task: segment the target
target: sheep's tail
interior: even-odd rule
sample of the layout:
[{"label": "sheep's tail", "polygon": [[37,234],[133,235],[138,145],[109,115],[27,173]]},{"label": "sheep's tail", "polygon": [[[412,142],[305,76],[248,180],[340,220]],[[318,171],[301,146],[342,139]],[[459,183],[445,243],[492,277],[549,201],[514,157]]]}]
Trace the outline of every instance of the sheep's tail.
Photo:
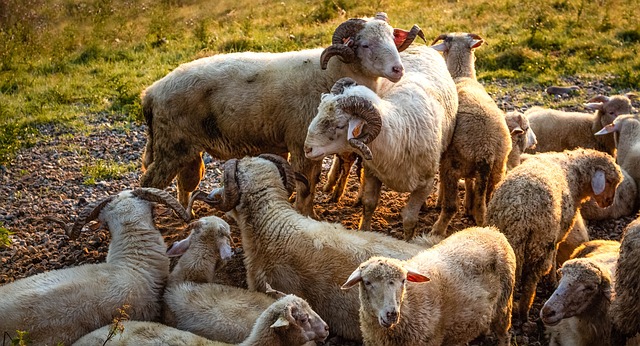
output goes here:
[{"label": "sheep's tail", "polygon": [[153,114],[153,100],[152,95],[145,90],[141,95],[143,116],[144,116],[147,127],[147,142],[142,157],[142,167],[143,173],[150,164],[154,161],[153,156]]}]

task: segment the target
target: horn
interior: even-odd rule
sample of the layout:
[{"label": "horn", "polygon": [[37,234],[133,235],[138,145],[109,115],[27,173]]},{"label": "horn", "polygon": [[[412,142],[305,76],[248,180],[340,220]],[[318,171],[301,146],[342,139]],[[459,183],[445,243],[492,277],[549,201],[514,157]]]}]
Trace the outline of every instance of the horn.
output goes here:
[{"label": "horn", "polygon": [[445,40],[447,38],[447,34],[442,34],[440,35],[432,41],[431,45],[433,45],[439,41],[441,40]]},{"label": "horn", "polygon": [[200,190],[196,190],[194,191],[193,191],[189,200],[186,210],[187,214],[192,215],[193,215],[193,203],[197,200],[201,201],[205,201],[207,196],[208,195],[204,192]]},{"label": "horn", "polygon": [[226,212],[235,208],[240,201],[240,194],[238,185],[236,179],[236,173],[238,161],[236,158],[225,161],[223,178],[224,188],[220,199],[212,199],[210,194],[205,200],[206,202],[222,211]]},{"label": "horn", "polygon": [[466,35],[473,39],[485,41],[482,37],[476,34],[470,33],[469,33]]},{"label": "horn", "polygon": [[269,161],[275,164],[278,169],[284,186],[290,195],[295,191],[295,186],[296,176],[291,166],[286,159],[278,155],[270,154],[262,154],[258,156]]},{"label": "horn", "polygon": [[360,151],[363,157],[368,160],[372,160],[372,154],[370,150],[366,145],[376,138],[380,132],[382,123],[379,112],[370,101],[360,96],[351,96],[338,100],[338,106],[348,113],[361,118],[367,123],[363,130],[361,135],[357,138],[351,138],[348,143]]},{"label": "horn", "polygon": [[362,19],[358,19],[352,18],[342,23],[336,28],[332,37],[332,45],[326,48],[321,55],[321,69],[326,69],[330,58],[337,54],[344,63],[352,63],[356,61],[357,57],[353,48],[351,48],[354,38],[358,32],[362,30],[366,21]]},{"label": "horn", "polygon": [[286,294],[278,290],[273,289],[271,285],[269,283],[265,283],[266,289],[265,293],[268,294],[272,294],[278,299],[279,299],[286,296]]},{"label": "horn", "polygon": [[384,12],[379,12],[375,14],[375,19],[382,20],[388,23],[389,23],[389,19],[387,14]]},{"label": "horn", "polygon": [[82,211],[78,216],[78,218],[70,229],[66,228],[66,232],[68,237],[72,239],[77,239],[83,227],[89,222],[96,219],[99,215],[102,209],[116,197],[114,196],[109,196],[103,200],[91,204],[86,207]]},{"label": "horn", "polygon": [[321,57],[321,67],[324,71],[326,69],[330,58],[336,55],[340,57],[343,62],[348,64],[356,61],[357,57],[354,50],[350,47],[342,44],[335,44],[328,47],[322,52]]},{"label": "horn", "polygon": [[593,102],[600,102],[605,103],[603,102],[608,102],[610,98],[608,96],[602,95],[598,95],[592,98],[588,101],[586,101],[590,103]]},{"label": "horn", "polygon": [[357,33],[361,31],[364,26],[366,22],[364,19],[352,18],[342,23],[336,28],[332,37],[332,45],[340,44],[344,44],[345,40],[352,39],[356,36]]},{"label": "horn", "polygon": [[146,188],[139,188],[133,191],[132,190],[132,195],[139,198],[147,201],[161,203],[173,209],[176,214],[186,222],[190,222],[191,216],[179,202],[167,192],[163,190],[155,188]]},{"label": "horn", "polygon": [[47,216],[43,217],[43,220],[59,224],[65,231],[65,234],[69,234],[71,227],[70,229],[70,225],[67,224],[67,222],[59,218],[52,216]]},{"label": "horn", "polygon": [[335,83],[331,89],[331,94],[335,94],[336,95],[341,94],[343,93],[345,88],[350,86],[357,85],[356,81],[351,78],[347,77],[344,77],[335,82]]},{"label": "horn", "polygon": [[426,39],[423,32],[419,26],[418,25],[414,25],[410,30],[408,33],[406,38],[402,44],[398,47],[397,48],[398,52],[401,52],[408,48],[413,42],[417,36],[421,38],[426,42]]}]

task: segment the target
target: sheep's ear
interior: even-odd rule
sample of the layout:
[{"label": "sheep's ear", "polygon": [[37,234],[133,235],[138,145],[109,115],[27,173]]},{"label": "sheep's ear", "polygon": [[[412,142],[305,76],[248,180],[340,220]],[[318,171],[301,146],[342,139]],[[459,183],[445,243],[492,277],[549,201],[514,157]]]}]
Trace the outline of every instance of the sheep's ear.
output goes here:
[{"label": "sheep's ear", "polygon": [[518,126],[511,131],[511,135],[518,135],[524,133],[524,130],[519,126]]},{"label": "sheep's ear", "polygon": [[190,236],[188,236],[188,237],[182,240],[173,243],[171,247],[167,250],[166,254],[170,257],[174,257],[179,256],[185,253],[188,249],[190,245]]},{"label": "sheep's ear", "polygon": [[597,170],[593,175],[591,180],[591,184],[593,191],[594,195],[599,195],[603,192],[604,192],[606,184],[605,173],[601,170]]},{"label": "sheep's ear", "polygon": [[430,279],[426,276],[413,269],[409,268],[405,268],[407,269],[407,280],[410,282],[421,283],[430,281]]},{"label": "sheep's ear", "polygon": [[352,117],[349,121],[348,136],[348,140],[354,138],[356,138],[360,136],[362,132],[362,129],[365,123],[363,119],[356,117]]},{"label": "sheep's ear", "polygon": [[596,110],[602,110],[603,108],[603,103],[599,102],[592,102],[584,104],[585,107],[589,109]]},{"label": "sheep's ear", "polygon": [[350,288],[362,281],[361,272],[360,268],[358,267],[349,277],[345,283],[341,286],[341,289],[345,290]]},{"label": "sheep's ear", "polygon": [[288,327],[292,322],[295,323],[295,318],[293,317],[291,304],[288,304],[285,310],[274,323],[269,327],[274,328]]},{"label": "sheep's ear", "polygon": [[481,40],[473,39],[470,43],[470,48],[473,49],[480,47],[484,42],[485,41]]},{"label": "sheep's ear", "polygon": [[627,93],[624,95],[631,100],[636,100],[640,97],[635,93],[631,92]]},{"label": "sheep's ear", "polygon": [[409,33],[410,32],[402,29],[394,28],[394,33],[393,31],[394,38],[394,42],[396,46],[396,47],[400,47],[406,40]]},{"label": "sheep's ear", "polygon": [[613,123],[611,123],[602,128],[602,129],[594,134],[595,135],[603,135],[611,133],[616,131],[617,129],[615,124]]},{"label": "sheep's ear", "polygon": [[442,52],[446,51],[446,46],[445,42],[441,42],[441,43],[434,45],[431,46],[431,48],[435,49],[437,51]]},{"label": "sheep's ear", "polygon": [[224,240],[220,241],[219,240],[218,246],[221,259],[225,260],[230,258],[232,257],[234,253],[227,239]]}]

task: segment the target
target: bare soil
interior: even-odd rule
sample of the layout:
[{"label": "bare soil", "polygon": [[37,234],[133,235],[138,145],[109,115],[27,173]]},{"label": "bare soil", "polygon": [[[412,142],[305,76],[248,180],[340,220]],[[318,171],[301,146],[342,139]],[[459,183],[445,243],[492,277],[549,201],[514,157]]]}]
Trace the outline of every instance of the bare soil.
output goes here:
[{"label": "bare soil", "polygon": [[[30,148],[24,149],[7,166],[0,166],[0,224],[11,231],[12,246],[0,248],[0,285],[43,272],[86,263],[97,263],[105,260],[110,236],[104,228],[87,227],[78,240],[69,240],[60,226],[45,220],[46,215],[73,221],[80,210],[88,204],[124,190],[139,187],[139,168],[119,178],[99,181],[92,185],[85,184],[81,168],[100,160],[110,160],[123,164],[132,163],[139,164],[145,141],[144,126],[129,124],[115,127],[112,116],[93,114],[87,116],[86,120],[94,130],[89,134],[70,133],[67,129],[50,125],[40,128],[41,132],[48,135],[47,139]],[[361,210],[355,203],[358,187],[354,171],[346,191],[340,203],[331,203],[329,194],[318,191],[315,198],[316,212],[324,220],[341,223],[350,228],[357,228]],[[373,219],[373,231],[381,232],[402,239],[402,224],[400,214],[406,195],[384,190]],[[245,270],[242,261],[242,247],[239,229],[231,219],[203,204],[196,204],[195,211],[198,217],[215,214],[231,224],[236,255],[220,275],[221,282],[246,288]],[[159,206],[155,209],[157,225],[168,245],[186,236],[185,225],[169,210]],[[626,218],[588,223],[591,239],[619,239],[623,229],[633,218]],[[219,161],[206,157],[207,172],[200,189],[208,192],[219,185],[222,174]],[[511,330],[518,345],[546,345],[541,324],[538,329],[527,333],[516,327]],[[419,231],[428,232],[440,212],[435,206],[435,188],[426,208],[420,214]],[[553,291],[543,282],[538,288],[536,299],[529,318],[537,322],[540,307]],[[518,94],[494,95],[505,110],[513,110]],[[452,221],[450,231],[460,230],[473,224],[459,212]],[[587,94],[576,98],[576,106],[598,93],[607,93],[600,84],[586,90]],[[327,345],[360,345],[332,337]],[[322,185],[331,160],[324,159]],[[492,345],[491,339],[476,341],[473,345]],[[174,186],[168,188],[175,195]]]}]

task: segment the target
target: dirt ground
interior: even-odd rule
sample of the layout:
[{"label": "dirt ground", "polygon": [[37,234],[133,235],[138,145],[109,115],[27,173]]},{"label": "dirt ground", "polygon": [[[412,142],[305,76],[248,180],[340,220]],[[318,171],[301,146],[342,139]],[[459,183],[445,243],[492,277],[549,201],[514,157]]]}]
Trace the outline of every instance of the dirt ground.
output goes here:
[{"label": "dirt ground", "polygon": [[[54,126],[44,126],[40,130],[49,135],[48,139],[22,151],[10,164],[0,167],[0,225],[11,231],[12,246],[0,248],[0,285],[46,271],[88,263],[105,261],[110,236],[106,230],[87,227],[78,240],[69,240],[60,226],[45,220],[46,215],[73,221],[79,211],[89,203],[126,189],[138,187],[139,168],[119,178],[99,181],[92,185],[85,184],[82,169],[85,165],[111,161],[123,164],[132,163],[138,165],[145,142],[144,127],[131,124],[124,126],[114,126],[112,120],[103,115],[92,115],[86,120],[98,129],[90,134],[75,134]],[[330,194],[318,191],[315,198],[316,212],[324,220],[341,223],[350,228],[357,228],[361,208],[354,206],[358,187],[353,171],[347,189],[341,201],[337,204],[329,201]],[[402,238],[402,226],[400,212],[407,194],[400,194],[383,189],[381,200],[373,219],[373,231],[382,232],[397,238]],[[220,282],[246,287],[240,231],[231,219],[203,204],[196,204],[195,211],[198,217],[215,214],[231,224],[236,255],[219,275]],[[168,209],[156,207],[156,222],[168,245],[186,236],[185,225]],[[623,228],[631,221],[632,217],[588,223],[591,239],[619,239]],[[199,189],[209,191],[218,186],[221,178],[220,162],[206,157],[207,173]],[[513,341],[520,345],[546,345],[542,327],[526,335],[518,328],[512,328]],[[419,231],[428,232],[440,212],[435,206],[435,189],[428,201],[428,207],[420,213]],[[530,320],[538,321],[538,312],[545,299],[550,296],[552,289],[543,283],[538,288],[536,300],[530,314]],[[472,224],[459,212],[451,222],[450,231],[459,230]],[[330,337],[326,345],[357,345],[359,344]],[[321,187],[331,162],[325,158]],[[473,345],[492,345],[491,340],[476,341]],[[168,189],[175,195],[174,187]]]}]

